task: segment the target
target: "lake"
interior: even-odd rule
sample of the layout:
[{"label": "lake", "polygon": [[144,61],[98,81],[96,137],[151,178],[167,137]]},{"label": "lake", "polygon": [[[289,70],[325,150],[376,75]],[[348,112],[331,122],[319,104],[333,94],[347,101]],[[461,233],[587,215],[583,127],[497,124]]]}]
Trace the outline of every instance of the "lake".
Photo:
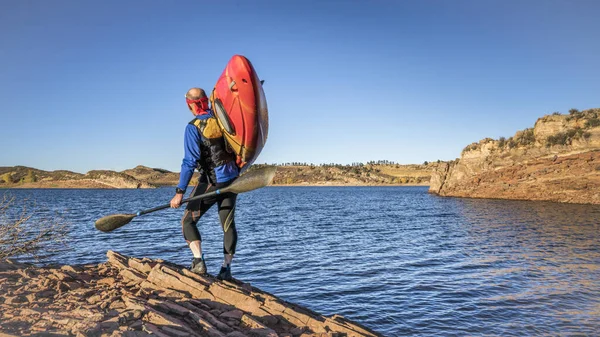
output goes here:
[{"label": "lake", "polygon": [[[542,202],[442,198],[427,193],[427,187],[268,187],[238,196],[236,216],[239,237],[237,254],[232,267],[233,276],[289,301],[300,304],[325,315],[339,314],[363,324],[387,336],[418,335],[462,336],[469,335],[512,336],[551,335],[599,335],[600,328],[600,206],[562,204]],[[174,192],[173,187],[149,190],[5,190],[19,199],[26,198],[35,211],[34,219],[59,216],[70,225],[68,245],[61,253],[48,256],[44,262],[80,264],[105,262],[108,249],[132,256],[160,258],[188,266],[192,259],[181,233],[180,220],[183,210],[165,210],[140,217],[112,233],[95,231],[94,220],[108,214],[127,213],[168,203]],[[222,260],[222,234],[215,207],[199,222],[209,273],[217,273]]]}]

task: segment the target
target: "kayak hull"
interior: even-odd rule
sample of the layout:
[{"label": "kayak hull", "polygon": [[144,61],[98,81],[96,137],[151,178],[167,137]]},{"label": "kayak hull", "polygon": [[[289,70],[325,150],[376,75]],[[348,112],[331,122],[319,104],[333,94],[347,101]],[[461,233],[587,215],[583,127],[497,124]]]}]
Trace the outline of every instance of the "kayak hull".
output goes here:
[{"label": "kayak hull", "polygon": [[236,164],[244,171],[256,160],[265,145],[268,135],[268,108],[262,84],[254,68],[248,59],[240,55],[234,55],[227,64],[223,72],[216,83],[210,98],[214,111],[229,147],[236,155]]}]

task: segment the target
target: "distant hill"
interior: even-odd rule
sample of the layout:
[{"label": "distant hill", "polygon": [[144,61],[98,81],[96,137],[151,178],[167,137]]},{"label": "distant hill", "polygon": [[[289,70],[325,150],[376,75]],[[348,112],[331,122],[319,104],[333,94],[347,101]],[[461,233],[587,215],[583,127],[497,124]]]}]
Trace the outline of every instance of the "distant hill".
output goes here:
[{"label": "distant hill", "polygon": [[[285,165],[279,166],[273,182],[276,185],[428,185],[433,170],[435,170],[440,163],[435,162],[421,165],[379,164],[374,163],[370,164],[340,165],[333,164],[329,165]],[[259,167],[263,165],[255,165],[255,167]]]},{"label": "distant hill", "polygon": [[64,170],[50,171],[45,171],[33,168],[22,166],[16,166],[14,167],[0,167],[0,188],[152,188],[155,186],[145,181],[139,180],[131,176],[124,173],[107,170],[96,170],[83,174]]},{"label": "distant hill", "polygon": [[155,186],[173,186],[177,185],[179,178],[179,172],[172,172],[164,169],[156,168],[151,168],[139,165],[134,168],[122,171],[122,173],[126,174],[136,179],[141,181],[145,181]]},{"label": "distant hill", "polygon": [[[134,168],[118,172],[107,170],[94,170],[83,174],[64,170],[46,171],[24,166],[6,167],[0,167],[0,188],[151,188],[159,186],[176,186],[179,180],[179,173],[157,168],[151,168],[139,165]],[[278,185],[428,185],[432,171],[438,167],[441,163],[429,163],[421,165],[415,165],[383,164],[371,163],[352,165],[278,165],[278,171],[272,183]],[[195,184],[199,173],[195,173],[190,184]],[[252,169],[265,165],[255,165]]]}]

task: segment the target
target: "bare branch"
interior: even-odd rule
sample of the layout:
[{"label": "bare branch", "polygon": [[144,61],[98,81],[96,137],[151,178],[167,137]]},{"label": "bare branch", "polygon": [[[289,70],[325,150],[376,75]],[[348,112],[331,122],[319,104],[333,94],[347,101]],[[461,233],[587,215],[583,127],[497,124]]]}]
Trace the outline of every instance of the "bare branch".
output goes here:
[{"label": "bare branch", "polygon": [[[27,200],[19,200],[20,204],[16,206],[16,200],[14,196],[9,196],[5,194],[0,205],[0,260],[12,257],[29,256],[38,260],[42,251],[45,253],[56,251],[64,247],[65,239],[67,232],[67,226],[58,215],[51,219],[39,219],[33,215],[36,213],[27,208]],[[16,211],[19,206],[20,210]]]}]

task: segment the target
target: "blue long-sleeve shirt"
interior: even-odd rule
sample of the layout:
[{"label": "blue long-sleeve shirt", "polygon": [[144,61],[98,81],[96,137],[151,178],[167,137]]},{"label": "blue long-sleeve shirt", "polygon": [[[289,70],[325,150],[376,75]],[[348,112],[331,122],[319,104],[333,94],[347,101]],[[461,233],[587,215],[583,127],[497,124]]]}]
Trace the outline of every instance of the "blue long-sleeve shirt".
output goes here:
[{"label": "blue long-sleeve shirt", "polygon": [[[180,177],[179,183],[177,187],[185,191],[198,164],[201,158],[201,152],[200,147],[201,137],[196,126],[189,124],[186,127],[184,137],[184,157],[182,161]],[[215,167],[215,171],[217,183],[221,183],[229,181],[235,178],[239,175],[239,170],[234,160],[223,165]],[[209,114],[197,115],[196,118],[203,120],[213,116],[209,110]]]}]

